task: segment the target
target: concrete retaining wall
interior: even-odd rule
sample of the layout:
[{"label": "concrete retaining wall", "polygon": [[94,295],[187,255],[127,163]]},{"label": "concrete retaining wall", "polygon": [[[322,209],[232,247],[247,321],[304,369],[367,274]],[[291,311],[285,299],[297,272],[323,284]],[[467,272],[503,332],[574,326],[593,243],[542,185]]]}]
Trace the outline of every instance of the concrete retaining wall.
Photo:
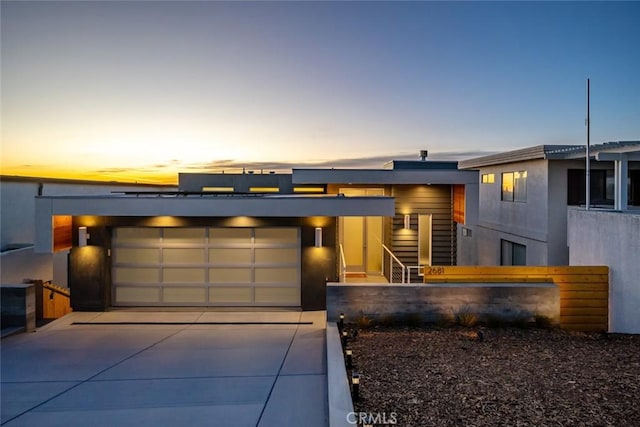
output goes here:
[{"label": "concrete retaining wall", "polygon": [[363,314],[373,320],[381,320],[388,316],[400,318],[409,314],[419,314],[424,322],[436,322],[463,312],[475,314],[480,321],[490,316],[509,321],[537,315],[545,316],[556,323],[560,320],[560,299],[558,287],[552,283],[455,283],[422,285],[384,284],[328,283],[327,288],[327,320],[336,322],[341,311],[349,319],[355,320]]},{"label": "concrete retaining wall", "polygon": [[1,285],[1,316],[2,328],[13,327],[23,327],[27,331],[35,331],[36,311],[35,284],[18,284],[16,285]]}]

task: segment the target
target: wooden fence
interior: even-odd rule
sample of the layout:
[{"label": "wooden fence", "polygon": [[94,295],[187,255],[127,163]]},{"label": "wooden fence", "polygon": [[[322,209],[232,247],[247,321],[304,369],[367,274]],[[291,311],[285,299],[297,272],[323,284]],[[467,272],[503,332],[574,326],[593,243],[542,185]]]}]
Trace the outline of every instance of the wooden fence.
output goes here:
[{"label": "wooden fence", "polygon": [[604,266],[457,266],[433,266],[424,268],[424,283],[490,283],[529,282],[552,282],[559,287],[560,303],[560,326],[564,329],[578,331],[608,331],[609,268]]}]

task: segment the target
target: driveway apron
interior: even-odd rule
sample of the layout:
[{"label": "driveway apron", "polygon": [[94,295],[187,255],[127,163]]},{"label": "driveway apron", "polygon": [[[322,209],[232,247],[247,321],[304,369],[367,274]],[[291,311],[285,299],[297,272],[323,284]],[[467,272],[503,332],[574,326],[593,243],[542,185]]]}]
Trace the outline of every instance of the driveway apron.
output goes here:
[{"label": "driveway apron", "polygon": [[177,425],[204,426],[326,426],[328,421],[326,363],[325,312],[266,311],[262,312],[233,312],[217,311],[183,312],[114,311],[101,313],[75,312],[31,333],[20,334],[3,339],[1,345],[1,421],[3,426],[93,426],[136,425],[173,426]]}]

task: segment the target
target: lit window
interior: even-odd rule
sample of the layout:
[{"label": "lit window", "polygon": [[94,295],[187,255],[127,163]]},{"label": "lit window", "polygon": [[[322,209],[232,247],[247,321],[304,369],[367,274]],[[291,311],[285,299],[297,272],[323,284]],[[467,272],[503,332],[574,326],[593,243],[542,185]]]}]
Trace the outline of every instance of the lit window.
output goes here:
[{"label": "lit window", "polygon": [[277,187],[250,187],[250,192],[263,193],[275,193],[279,192],[279,188]]},{"label": "lit window", "polygon": [[324,193],[326,188],[322,187],[294,187],[294,193]]},{"label": "lit window", "polygon": [[508,173],[502,173],[502,191],[501,200],[506,201],[514,201],[513,192],[514,188],[513,187],[513,171]]},{"label": "lit window", "polygon": [[527,196],[526,186],[527,176],[527,171],[520,171],[518,172],[508,172],[502,173],[502,189],[501,200],[505,201],[526,202]]},{"label": "lit window", "polygon": [[482,174],[481,179],[482,184],[493,184],[495,181],[495,176],[492,172],[491,174]]},{"label": "lit window", "polygon": [[514,202],[526,202],[526,198],[527,194],[526,190],[527,172],[525,171],[518,172],[514,172]]}]

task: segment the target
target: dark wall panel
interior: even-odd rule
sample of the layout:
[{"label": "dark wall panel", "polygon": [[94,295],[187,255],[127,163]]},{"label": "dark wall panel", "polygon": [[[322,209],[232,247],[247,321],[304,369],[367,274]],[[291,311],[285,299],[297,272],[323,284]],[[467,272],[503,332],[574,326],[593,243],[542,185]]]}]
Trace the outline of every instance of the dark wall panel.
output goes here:
[{"label": "dark wall panel", "polygon": [[[455,264],[456,236],[453,215],[452,190],[450,185],[416,185],[414,186],[398,186],[393,188],[393,195],[396,199],[396,214],[393,219],[391,236],[393,251],[404,265],[418,265],[418,223],[417,214],[432,214],[432,265],[450,265]],[[404,229],[404,216],[408,212],[411,216],[411,230]]]}]

